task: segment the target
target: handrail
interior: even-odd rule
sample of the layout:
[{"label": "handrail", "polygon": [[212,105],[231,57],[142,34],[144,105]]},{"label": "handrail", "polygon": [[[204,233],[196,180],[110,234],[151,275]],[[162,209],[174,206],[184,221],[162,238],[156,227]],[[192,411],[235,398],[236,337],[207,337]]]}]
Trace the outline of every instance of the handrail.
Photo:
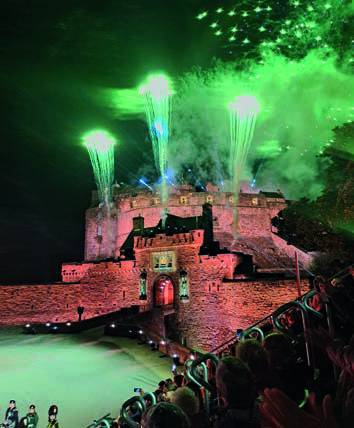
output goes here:
[{"label": "handrail", "polygon": [[317,317],[321,319],[324,319],[324,315],[320,312],[316,310],[312,307],[309,304],[309,299],[313,297],[317,294],[320,294],[315,290],[310,290],[303,298],[302,300],[304,305],[308,312],[312,313],[313,314]]},{"label": "handrail", "polygon": [[[234,337],[229,339],[216,347],[209,352],[212,353],[218,353],[219,350],[224,348],[231,344],[236,342],[237,340],[236,333]],[[256,327],[264,322],[269,319],[272,319],[273,315],[275,311],[274,312],[257,321],[248,328],[247,330],[249,330]],[[311,290],[305,293],[301,296],[296,299],[295,301],[297,301],[303,299]],[[276,311],[280,310],[286,305],[289,303],[294,302],[292,301],[287,303],[286,303],[278,308],[277,307]]]},{"label": "handrail", "polygon": [[264,334],[262,330],[260,328],[256,327],[251,327],[246,330],[242,332],[240,340],[242,341],[246,340],[249,335],[253,332],[257,332],[259,336],[261,342],[263,342],[264,338]]},{"label": "handrail", "polygon": [[295,301],[289,302],[276,310],[273,314],[274,325],[278,330],[283,331],[285,330],[281,324],[279,320],[280,315],[281,315],[288,310],[292,308],[297,308],[301,311],[302,320],[304,335],[305,347],[307,363],[310,368],[312,364],[310,352],[310,347],[308,338],[306,334],[309,326],[309,319],[307,310],[304,305],[298,300],[293,300]]},{"label": "handrail", "polygon": [[217,356],[213,354],[209,353],[207,353],[192,362],[190,366],[190,374],[193,379],[196,379],[198,383],[210,392],[214,388],[209,384],[208,380],[204,380],[199,374],[197,371],[197,367],[203,363],[205,363],[205,361],[210,360],[216,365],[218,364],[219,360]]},{"label": "handrail", "polygon": [[104,423],[106,428],[111,428],[111,423],[108,419],[107,421],[108,418],[112,420],[112,418],[110,418],[110,413],[109,413],[104,416],[98,419],[93,421],[94,422],[86,427],[87,428],[97,428],[99,427],[104,428],[101,424]]},{"label": "handrail", "polygon": [[[197,385],[200,389],[200,390],[204,389],[204,393],[202,395],[203,400],[204,408],[206,412],[206,416],[209,417],[210,411],[210,392],[205,388],[203,386],[191,371],[191,368],[194,360],[188,359],[190,360],[186,360],[185,364],[186,370],[186,375],[189,380]],[[208,382],[208,369],[205,363],[201,361],[200,366],[202,367],[203,373],[203,377],[205,382]]]},{"label": "handrail", "polygon": [[151,401],[152,405],[155,405],[157,401],[156,398],[155,394],[151,392],[147,392],[143,395],[143,399],[145,400],[149,399]]},{"label": "handrail", "polygon": [[210,351],[210,353],[216,354],[219,350],[223,349],[229,345],[230,345],[236,341],[237,340],[236,336],[235,336],[231,338],[219,345],[215,348]]},{"label": "handrail", "polygon": [[129,428],[140,428],[140,423],[137,422],[132,419],[128,412],[127,408],[136,403],[138,406],[141,413],[142,413],[146,410],[146,406],[145,402],[141,396],[134,396],[124,402],[121,408],[121,412],[120,414],[123,421],[127,424]]}]

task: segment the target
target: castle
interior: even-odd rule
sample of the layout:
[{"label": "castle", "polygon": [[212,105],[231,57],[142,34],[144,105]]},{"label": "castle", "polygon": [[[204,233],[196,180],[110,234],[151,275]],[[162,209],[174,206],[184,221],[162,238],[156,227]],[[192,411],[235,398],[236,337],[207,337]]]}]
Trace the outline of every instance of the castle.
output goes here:
[{"label": "castle", "polygon": [[[77,319],[77,307],[82,306],[84,310],[83,318],[90,318],[135,305],[139,306],[138,322],[155,337],[172,340],[194,349],[210,351],[232,336],[238,327],[244,329],[279,306],[297,296],[294,269],[295,250],[303,267],[311,261],[310,255],[288,244],[276,234],[270,220],[287,205],[281,193],[240,193],[237,203],[237,238],[233,237],[233,222],[234,196],[209,184],[204,192],[198,192],[190,185],[174,186],[170,191],[167,217],[163,225],[161,218],[162,208],[158,193],[146,190],[115,187],[113,201],[110,206],[94,204],[86,212],[85,258],[83,262],[62,264],[62,282],[51,284],[0,286],[0,302],[1,324],[23,324],[29,322],[64,322]],[[308,279],[302,278],[303,293],[308,286]]]}]

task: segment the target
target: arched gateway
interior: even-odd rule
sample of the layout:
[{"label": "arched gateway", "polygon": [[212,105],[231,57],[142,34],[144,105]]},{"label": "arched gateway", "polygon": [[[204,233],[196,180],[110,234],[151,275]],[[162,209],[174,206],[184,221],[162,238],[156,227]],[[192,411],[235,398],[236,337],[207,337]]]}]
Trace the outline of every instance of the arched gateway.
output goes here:
[{"label": "arched gateway", "polygon": [[169,276],[165,275],[161,275],[155,280],[154,287],[154,306],[161,307],[159,306],[172,305],[174,302],[174,285],[172,280]]}]

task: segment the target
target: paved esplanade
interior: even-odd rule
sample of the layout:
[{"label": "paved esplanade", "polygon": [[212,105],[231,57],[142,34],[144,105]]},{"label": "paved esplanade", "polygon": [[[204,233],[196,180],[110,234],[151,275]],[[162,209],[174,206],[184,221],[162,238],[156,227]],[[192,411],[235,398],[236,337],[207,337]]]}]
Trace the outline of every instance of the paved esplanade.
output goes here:
[{"label": "paved esplanade", "polygon": [[170,376],[171,361],[167,358],[159,358],[160,352],[151,352],[147,345],[138,345],[135,340],[102,336],[102,329],[75,335],[22,335],[20,329],[0,329],[0,422],[2,422],[9,400],[16,399],[20,417],[24,416],[30,404],[36,404],[40,419],[39,428],[46,426],[48,408],[53,402],[59,406],[58,419],[62,428],[81,428],[89,424],[92,420],[110,412],[116,416],[123,401],[132,396],[134,387],[141,387],[146,391],[152,391],[156,389],[158,381]]}]

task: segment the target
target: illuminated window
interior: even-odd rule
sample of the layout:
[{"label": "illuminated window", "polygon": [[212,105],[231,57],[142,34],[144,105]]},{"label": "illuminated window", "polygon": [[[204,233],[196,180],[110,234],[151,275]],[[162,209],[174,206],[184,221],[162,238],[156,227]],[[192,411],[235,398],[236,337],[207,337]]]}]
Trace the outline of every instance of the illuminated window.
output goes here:
[{"label": "illuminated window", "polygon": [[234,201],[234,197],[232,196],[229,197],[229,202],[232,204]]},{"label": "illuminated window", "polygon": [[142,300],[146,300],[147,298],[147,293],[146,289],[147,273],[144,271],[143,271],[140,276],[139,286],[140,288],[140,294],[139,299]]},{"label": "illuminated window", "polygon": [[155,198],[151,200],[151,205],[158,205],[160,204],[160,200],[159,198]]},{"label": "illuminated window", "polygon": [[152,256],[152,262],[153,270],[156,271],[175,271],[176,269],[175,264],[175,253],[171,251],[169,252],[165,252],[153,253]]},{"label": "illuminated window", "polygon": [[137,200],[132,200],[130,206],[131,204],[131,208],[133,208],[137,207]]},{"label": "illuminated window", "polygon": [[252,198],[252,205],[258,205],[258,198]]},{"label": "illuminated window", "polygon": [[185,196],[181,196],[180,198],[180,202],[181,204],[186,205],[188,201],[187,197]]},{"label": "illuminated window", "polygon": [[182,270],[181,272],[180,270],[179,288],[179,292],[180,300],[183,301],[188,301],[189,299],[189,283],[187,273],[186,271]]},{"label": "illuminated window", "polygon": [[206,202],[210,204],[214,203],[213,202],[213,197],[210,195],[209,194],[206,198]]}]

